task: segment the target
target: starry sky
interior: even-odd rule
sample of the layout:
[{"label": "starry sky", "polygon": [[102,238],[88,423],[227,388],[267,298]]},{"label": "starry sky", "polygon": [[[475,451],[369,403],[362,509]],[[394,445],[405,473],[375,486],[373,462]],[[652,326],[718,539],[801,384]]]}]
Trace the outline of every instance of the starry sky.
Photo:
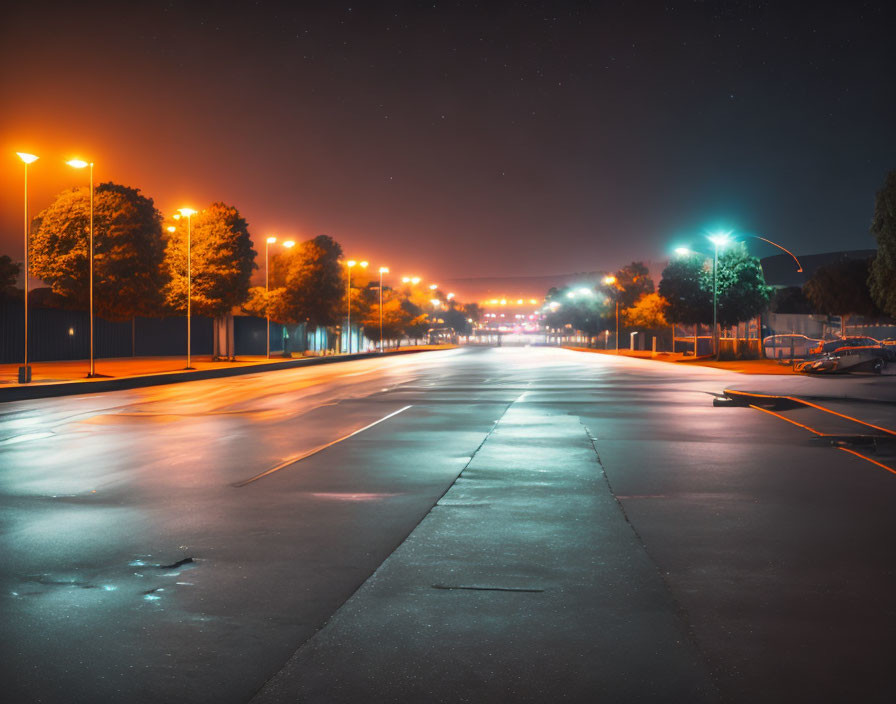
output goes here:
[{"label": "starry sky", "polygon": [[[0,251],[21,259],[22,167],[13,152],[30,151],[43,157],[30,170],[32,212],[47,206],[54,194],[85,179],[62,163],[76,155],[96,161],[96,178],[139,187],[165,212],[222,199],[241,209],[257,242],[269,234],[303,238],[326,232],[341,242],[349,256],[436,281],[441,278],[531,276],[611,269],[635,259],[662,261],[675,245],[705,246],[704,234],[719,227],[770,238],[801,254],[874,246],[868,231],[875,192],[896,163],[896,2],[519,2],[231,3],[171,2],[63,3],[33,1],[5,9],[0,35],[0,145]],[[763,257],[778,251],[753,239],[750,250]]]}]

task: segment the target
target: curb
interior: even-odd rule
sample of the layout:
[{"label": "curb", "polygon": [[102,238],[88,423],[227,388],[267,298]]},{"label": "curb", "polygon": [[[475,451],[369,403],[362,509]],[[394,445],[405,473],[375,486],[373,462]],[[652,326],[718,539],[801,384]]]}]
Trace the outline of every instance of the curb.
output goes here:
[{"label": "curb", "polygon": [[72,381],[5,388],[0,388],[0,403],[131,389],[218,378],[223,378],[263,372],[389,356],[413,354],[439,350],[399,350],[383,353],[377,352],[302,358],[262,364],[249,364],[245,366],[191,371],[177,371],[146,375],[89,381]]}]

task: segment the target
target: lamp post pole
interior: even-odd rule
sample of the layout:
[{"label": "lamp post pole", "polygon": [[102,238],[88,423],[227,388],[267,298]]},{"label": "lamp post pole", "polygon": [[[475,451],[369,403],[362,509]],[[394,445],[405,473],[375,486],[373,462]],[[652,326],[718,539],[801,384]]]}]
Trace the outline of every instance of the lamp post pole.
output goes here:
[{"label": "lamp post pole", "polygon": [[615,352],[618,356],[619,350],[619,302],[618,298],[619,292],[619,287],[617,282],[617,278],[613,275],[609,275],[603,278],[603,284],[607,286],[612,286],[614,289],[615,313],[616,332],[615,335]]},{"label": "lamp post pole", "polygon": [[350,260],[346,262],[347,270],[347,336],[348,334],[347,348],[348,354],[351,354],[351,327],[350,323],[351,301],[351,268],[357,264],[363,269],[366,269],[368,265],[367,261],[356,262],[355,260]]},{"label": "lamp post pole", "polygon": [[714,245],[713,270],[713,329],[712,333],[713,349],[713,354],[718,360],[718,347],[717,324],[717,265],[718,245],[717,241],[713,241]]},{"label": "lamp post pole", "polygon": [[270,360],[270,319],[268,295],[269,293],[269,245],[276,242],[276,237],[267,237],[265,244],[265,283],[266,295],[265,299],[266,321],[266,358]]},{"label": "lamp post pole", "polygon": [[615,351],[618,356],[619,350],[619,307],[618,294],[615,303],[615,322],[616,326],[615,339]]},{"label": "lamp post pole", "polygon": [[88,378],[95,377],[94,332],[94,307],[93,303],[94,277],[94,163],[78,159],[72,159],[65,163],[70,166],[77,169],[89,167],[90,204],[89,209],[89,266],[89,367]]},{"label": "lamp post pole", "polygon": [[28,363],[28,334],[29,328],[28,324],[29,258],[29,229],[28,206],[28,165],[40,158],[29,153],[17,152],[18,157],[23,161],[25,166],[24,173],[24,361],[23,366],[19,368],[18,377],[19,383],[31,383],[31,369]]},{"label": "lamp post pole", "polygon": [[90,206],[89,229],[89,320],[90,352],[89,377],[95,377],[94,334],[94,306],[93,302],[94,284],[94,173],[94,162],[89,162],[90,186]]},{"label": "lamp post pole", "polygon": [[347,339],[347,344],[346,348],[348,354],[351,354],[351,326],[350,322],[351,300],[351,268],[357,263],[353,260],[347,262],[347,323],[346,327]]},{"label": "lamp post pole", "polygon": [[379,288],[379,326],[380,330],[379,345],[379,350],[381,354],[384,351],[383,330],[383,274],[390,271],[387,267],[380,267],[379,270],[380,277]]},{"label": "lamp post pole", "polygon": [[187,362],[186,369],[192,369],[191,362],[191,218],[197,211],[187,208],[181,208],[179,211],[180,215],[187,218],[187,295],[186,299],[187,315]]},{"label": "lamp post pole", "polygon": [[191,217],[192,213],[187,213],[188,232],[187,243],[187,365],[187,369],[191,369]]}]

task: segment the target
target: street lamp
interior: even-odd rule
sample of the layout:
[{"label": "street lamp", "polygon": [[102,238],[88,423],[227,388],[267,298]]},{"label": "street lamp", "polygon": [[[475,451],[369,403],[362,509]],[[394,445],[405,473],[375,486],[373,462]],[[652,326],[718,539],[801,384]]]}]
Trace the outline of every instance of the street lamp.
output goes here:
[{"label": "street lamp", "polygon": [[17,155],[25,165],[24,170],[24,365],[18,369],[18,383],[31,383],[31,369],[28,363],[28,321],[29,259],[29,229],[28,206],[28,165],[36,161],[39,157],[30,153],[16,152]]},{"label": "street lamp", "polygon": [[186,369],[193,369],[191,365],[191,217],[198,212],[189,208],[182,208],[178,210],[180,216],[187,218],[187,293],[187,360]]},{"label": "street lamp", "polygon": [[70,167],[78,169],[89,167],[90,197],[89,236],[89,369],[88,378],[95,377],[94,340],[94,313],[93,300],[94,278],[94,180],[93,176],[94,168],[94,163],[78,159],[73,159],[66,162]]},{"label": "street lamp", "polygon": [[[266,322],[266,358],[270,360],[270,319],[268,295],[269,293],[269,246],[277,242],[276,236],[268,236],[265,242],[265,283],[266,295],[265,300]],[[294,241],[290,240],[283,242],[283,246],[288,249],[295,245]]]},{"label": "street lamp", "polygon": [[379,288],[379,317],[380,329],[379,348],[381,354],[384,351],[383,346],[383,274],[389,273],[389,269],[386,267],[380,267],[379,270],[380,277]]},{"label": "street lamp", "polygon": [[723,247],[729,243],[730,239],[730,233],[718,233],[708,237],[714,246],[713,268],[713,353],[717,360],[719,356],[719,344],[717,328],[717,314],[718,310],[717,299],[717,264],[719,247]]},{"label": "street lamp", "polygon": [[612,286],[617,288],[616,294],[614,295],[615,305],[615,318],[616,322],[615,343],[615,349],[617,356],[619,352],[619,304],[618,295],[617,278],[611,274],[603,278],[603,283],[607,286]]},{"label": "street lamp", "polygon": [[348,354],[351,354],[351,327],[350,323],[351,301],[351,269],[356,265],[360,266],[363,269],[367,268],[369,262],[365,261],[357,262],[354,260],[350,260],[346,262],[347,270],[347,350]]}]

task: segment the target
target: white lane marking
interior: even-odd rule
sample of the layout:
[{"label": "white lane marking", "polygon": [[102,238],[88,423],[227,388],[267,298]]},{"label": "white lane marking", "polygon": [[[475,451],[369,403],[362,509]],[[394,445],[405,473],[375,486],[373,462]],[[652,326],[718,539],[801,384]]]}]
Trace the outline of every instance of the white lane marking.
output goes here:
[{"label": "white lane marking", "polygon": [[299,454],[288,458],[271,468],[248,479],[232,484],[233,487],[239,488],[247,485],[279,470],[298,462],[323,450],[350,438],[367,430],[403,412],[412,407],[412,405],[407,405],[361,428],[328,443],[321,445]]}]

